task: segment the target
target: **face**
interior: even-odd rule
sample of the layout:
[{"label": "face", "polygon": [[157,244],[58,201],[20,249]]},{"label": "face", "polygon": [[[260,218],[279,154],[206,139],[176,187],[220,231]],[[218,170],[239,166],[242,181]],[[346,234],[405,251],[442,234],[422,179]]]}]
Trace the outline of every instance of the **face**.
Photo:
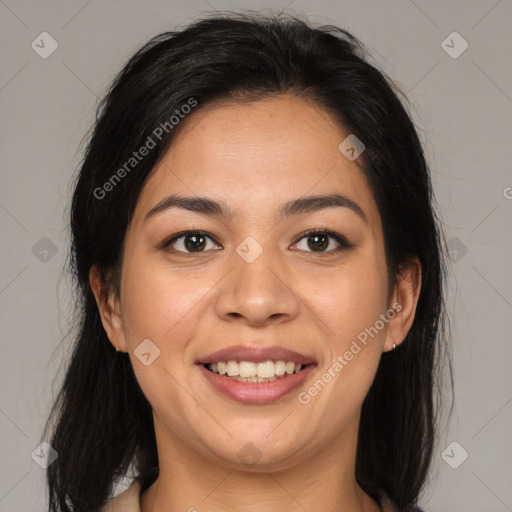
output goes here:
[{"label": "face", "polygon": [[[174,447],[183,447],[208,461],[239,467],[248,458],[258,459],[259,468],[286,468],[322,451],[325,447],[354,441],[362,403],[374,378],[381,355],[403,339],[410,324],[408,298],[412,294],[389,288],[381,220],[370,187],[356,161],[349,161],[337,148],[347,135],[327,113],[311,102],[290,95],[241,105],[229,104],[204,107],[192,114],[142,190],[125,241],[119,300],[112,298],[110,316],[102,309],[105,328],[113,344],[129,353],[138,382],[153,408],[158,441]],[[302,360],[304,369],[269,382],[247,383],[213,373],[201,363],[235,361],[227,367],[263,375],[270,365],[253,363],[274,360],[274,373],[285,363]],[[149,213],[170,195],[191,198],[205,198],[219,204],[219,208],[201,209],[174,205]],[[342,196],[336,202],[303,201],[311,196]],[[235,347],[235,352],[214,356],[214,352]],[[292,209],[284,205],[299,200]]]}]

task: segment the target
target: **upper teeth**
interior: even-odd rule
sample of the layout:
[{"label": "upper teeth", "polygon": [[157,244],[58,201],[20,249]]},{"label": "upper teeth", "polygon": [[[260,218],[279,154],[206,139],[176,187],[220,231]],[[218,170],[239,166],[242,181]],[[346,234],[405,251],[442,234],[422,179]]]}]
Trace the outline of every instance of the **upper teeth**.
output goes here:
[{"label": "upper teeth", "polygon": [[233,361],[210,363],[209,368],[214,372],[222,375],[226,374],[229,376],[252,377],[271,378],[275,376],[282,376],[288,374],[298,373],[301,369],[302,365],[294,362],[274,361],[268,361],[258,363],[247,361]]}]

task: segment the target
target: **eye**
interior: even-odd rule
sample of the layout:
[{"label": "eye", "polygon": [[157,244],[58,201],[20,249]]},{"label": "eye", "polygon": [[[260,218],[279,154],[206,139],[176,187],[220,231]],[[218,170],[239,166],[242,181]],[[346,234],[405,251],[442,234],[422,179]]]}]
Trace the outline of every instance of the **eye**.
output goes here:
[{"label": "eye", "polygon": [[[163,243],[163,248],[172,247],[173,251],[184,253],[201,253],[212,249],[212,247],[208,247],[208,242],[214,242],[213,238],[205,233],[200,231],[185,231],[175,235]],[[215,243],[213,249],[216,250],[215,248],[216,242]]]},{"label": "eye", "polygon": [[[305,232],[296,244],[298,249],[319,254],[336,253],[349,248],[353,245],[346,240],[341,234],[332,231],[316,229]],[[163,249],[168,249],[170,246],[172,251],[186,254],[203,253],[209,250],[218,250],[221,248],[215,240],[207,232],[189,230],[175,234],[161,245]],[[301,240],[308,240],[305,243]]]},{"label": "eye", "polygon": [[[323,253],[336,253],[353,246],[343,236],[335,232],[327,230],[310,230],[305,233],[296,245],[300,250],[304,250],[308,252]],[[337,246],[332,249],[332,240]],[[300,241],[307,240],[304,244]]]}]

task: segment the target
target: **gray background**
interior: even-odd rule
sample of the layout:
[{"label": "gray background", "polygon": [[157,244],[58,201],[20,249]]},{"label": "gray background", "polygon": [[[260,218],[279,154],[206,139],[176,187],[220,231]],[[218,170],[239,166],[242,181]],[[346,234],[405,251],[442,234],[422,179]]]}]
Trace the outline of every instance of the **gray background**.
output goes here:
[{"label": "gray background", "polygon": [[[0,76],[1,162],[0,222],[2,237],[2,264],[0,268],[0,291],[2,338],[0,413],[0,512],[45,511],[44,470],[30,457],[38,445],[42,426],[60,379],[59,366],[66,350],[59,343],[72,324],[69,282],[62,270],[68,250],[67,213],[71,179],[81,156],[78,144],[92,123],[98,98],[128,57],[151,35],[189,23],[212,10],[280,9],[304,15],[315,22],[337,24],[350,30],[364,42],[377,64],[395,80],[409,98],[432,171],[440,213],[452,253],[449,308],[453,332],[453,355],[455,375],[455,410],[448,424],[445,420],[435,455],[431,486],[420,503],[429,512],[455,511],[476,512],[512,512],[512,380],[510,376],[512,312],[511,238],[512,188],[511,158],[512,128],[512,75],[511,66],[512,2],[508,0],[453,1],[395,0],[390,2],[318,0],[314,5],[303,0],[237,2],[223,0],[151,1],[74,0],[65,2],[0,0],[1,72]],[[58,49],[44,60],[30,45],[45,30],[58,42]],[[456,30],[470,46],[457,59],[447,53],[460,51],[462,40],[446,38]],[[470,456],[461,464],[465,451]]]}]

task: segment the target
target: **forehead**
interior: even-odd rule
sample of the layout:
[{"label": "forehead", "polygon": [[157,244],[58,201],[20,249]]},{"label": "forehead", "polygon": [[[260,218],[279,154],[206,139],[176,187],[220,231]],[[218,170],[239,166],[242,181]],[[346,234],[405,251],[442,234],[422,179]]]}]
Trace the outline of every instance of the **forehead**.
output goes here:
[{"label": "forehead", "polygon": [[339,151],[338,146],[350,134],[341,128],[328,113],[311,101],[289,95],[246,103],[228,103],[208,105],[197,110],[187,118],[167,152],[153,171],[140,196],[133,221],[140,220],[152,207],[168,194],[207,196],[227,204],[242,215],[247,211],[273,213],[282,203],[307,195],[327,194],[335,192],[348,196],[359,204],[369,219],[377,221],[378,215],[369,184],[356,161],[350,161]]}]

